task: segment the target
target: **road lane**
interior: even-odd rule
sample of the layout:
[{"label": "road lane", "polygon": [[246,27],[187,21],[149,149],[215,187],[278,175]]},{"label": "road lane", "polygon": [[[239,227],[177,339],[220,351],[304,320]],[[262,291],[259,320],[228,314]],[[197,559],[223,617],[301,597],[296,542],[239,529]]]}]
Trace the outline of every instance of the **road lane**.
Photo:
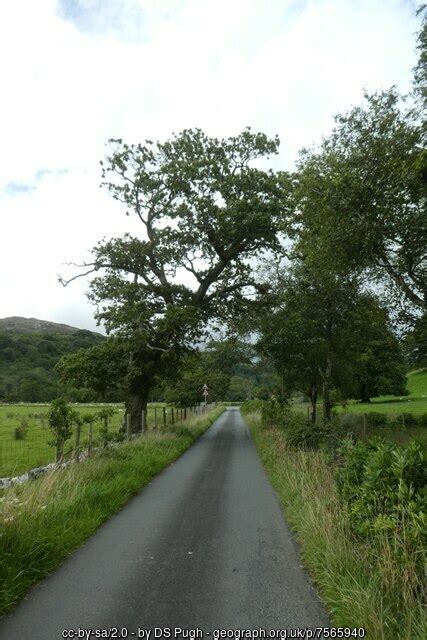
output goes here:
[{"label": "road lane", "polygon": [[132,633],[140,628],[169,627],[201,628],[206,631],[234,628],[288,628],[330,626],[328,619],[306,572],[301,568],[294,542],[282,515],[276,496],[267,479],[248,431],[238,409],[229,408],[195,445],[156,478],[101,528],[56,571],[29,592],[28,597],[9,615],[0,620],[0,638],[6,640],[60,640],[64,629],[125,627]]}]

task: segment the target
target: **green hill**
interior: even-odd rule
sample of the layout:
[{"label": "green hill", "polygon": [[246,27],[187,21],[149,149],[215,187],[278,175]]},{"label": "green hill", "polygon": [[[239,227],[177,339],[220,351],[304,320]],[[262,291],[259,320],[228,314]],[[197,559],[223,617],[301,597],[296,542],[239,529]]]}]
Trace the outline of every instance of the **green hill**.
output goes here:
[{"label": "green hill", "polygon": [[93,393],[87,390],[78,390],[64,387],[59,381],[54,368],[59,359],[65,354],[94,345],[106,339],[101,334],[61,324],[30,318],[11,317],[0,319],[0,402],[46,402],[66,392],[73,401],[89,401],[94,399]]},{"label": "green hill", "polygon": [[427,397],[427,368],[423,368],[410,372],[407,376],[407,388],[410,395],[418,398]]}]

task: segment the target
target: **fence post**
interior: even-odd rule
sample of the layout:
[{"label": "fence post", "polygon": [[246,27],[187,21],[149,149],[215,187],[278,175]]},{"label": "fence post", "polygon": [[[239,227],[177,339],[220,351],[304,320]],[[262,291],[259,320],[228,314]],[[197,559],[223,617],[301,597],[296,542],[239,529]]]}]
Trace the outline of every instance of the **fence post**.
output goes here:
[{"label": "fence post", "polygon": [[141,435],[143,435],[145,431],[146,427],[146,411],[144,410],[142,410],[141,415]]},{"label": "fence post", "polygon": [[171,411],[171,422],[173,426],[175,422],[174,415],[174,409],[172,406]]},{"label": "fence post", "polygon": [[154,428],[157,428],[157,407],[154,407]]},{"label": "fence post", "polygon": [[167,422],[166,417],[166,407],[163,407],[163,426],[165,427]]},{"label": "fence post", "polygon": [[127,414],[126,419],[126,436],[127,440],[129,440],[131,435],[131,418],[130,414]]},{"label": "fence post", "polygon": [[80,452],[80,444],[81,426],[78,422],[76,425],[76,431],[75,446],[74,457],[77,462],[79,462]]},{"label": "fence post", "polygon": [[93,423],[91,422],[88,427],[88,456],[90,455],[92,447],[93,431]]}]

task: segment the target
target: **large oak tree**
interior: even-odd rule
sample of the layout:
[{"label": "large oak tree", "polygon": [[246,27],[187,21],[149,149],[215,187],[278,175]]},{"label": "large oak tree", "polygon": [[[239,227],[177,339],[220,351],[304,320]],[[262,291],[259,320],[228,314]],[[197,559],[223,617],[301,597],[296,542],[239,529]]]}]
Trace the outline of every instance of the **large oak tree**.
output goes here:
[{"label": "large oak tree", "polygon": [[[278,220],[286,216],[286,196],[280,175],[260,167],[260,161],[277,152],[279,141],[247,129],[237,136],[224,139],[211,138],[197,129],[186,130],[167,141],[130,145],[120,140],[111,140],[111,153],[103,164],[103,184],[115,199],[122,203],[127,214],[135,216],[142,226],[138,237],[127,234],[98,244],[93,250],[93,260],[83,265],[85,274],[94,274],[90,287],[90,298],[97,307],[96,317],[125,351],[126,374],[120,373],[126,381],[126,406],[133,432],[141,428],[141,413],[146,406],[150,391],[158,380],[172,373],[185,353],[190,350],[212,319],[224,319],[242,311],[245,301],[255,298],[261,287],[253,268],[253,259],[278,246],[277,236]],[[63,377],[73,379],[80,369],[71,355],[61,366]],[[85,371],[94,370],[85,359],[78,355]],[[75,276],[62,282],[68,284]]]}]

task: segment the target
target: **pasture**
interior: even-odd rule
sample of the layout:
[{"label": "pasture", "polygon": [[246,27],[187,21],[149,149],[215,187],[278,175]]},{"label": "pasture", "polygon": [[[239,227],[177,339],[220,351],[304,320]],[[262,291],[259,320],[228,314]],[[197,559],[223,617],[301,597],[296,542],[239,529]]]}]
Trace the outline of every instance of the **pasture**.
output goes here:
[{"label": "pasture", "polygon": [[[332,410],[344,431],[353,433],[363,438],[367,438],[379,435],[400,445],[406,445],[409,441],[414,439],[420,442],[425,449],[427,449],[427,430],[425,423],[421,424],[422,416],[427,415],[427,369],[422,369],[408,373],[407,380],[408,396],[383,396],[373,399],[368,403],[353,401],[336,405]],[[300,411],[308,412],[309,403],[295,403],[294,408]],[[322,406],[319,401],[318,408],[318,420],[322,421]],[[375,414],[382,414],[384,418],[382,425]]]},{"label": "pasture", "polygon": [[[55,449],[49,443],[53,437],[48,422],[49,404],[6,404],[0,406],[0,477],[16,475],[33,468],[55,461]],[[124,416],[124,404],[74,404],[73,409],[83,414],[95,414],[105,407],[111,407],[115,413],[109,418],[109,431],[113,433],[118,431]],[[163,403],[151,403],[148,408],[147,417],[147,423],[148,429],[154,427],[154,411],[156,407],[159,424],[163,418],[162,411]],[[93,446],[97,445],[102,422],[98,419],[93,426]],[[84,425],[81,432],[80,444],[84,449],[87,445],[89,437],[88,426]],[[23,426],[26,433],[24,439],[15,439],[15,429]],[[70,452],[74,445],[74,438],[66,442],[65,453]]]}]

